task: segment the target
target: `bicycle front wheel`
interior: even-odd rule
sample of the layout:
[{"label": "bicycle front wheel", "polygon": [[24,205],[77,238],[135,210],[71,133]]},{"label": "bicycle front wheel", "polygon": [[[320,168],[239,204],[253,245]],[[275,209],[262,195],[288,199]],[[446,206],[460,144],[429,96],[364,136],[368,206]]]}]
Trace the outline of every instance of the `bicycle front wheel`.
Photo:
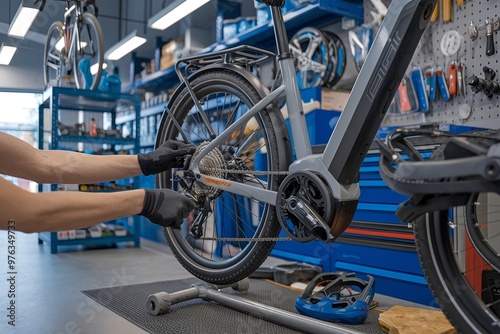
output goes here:
[{"label": "bicycle front wheel", "polygon": [[64,75],[64,51],[63,24],[56,20],[50,27],[47,34],[47,37],[44,49],[44,80],[45,86],[58,86],[62,75]]},{"label": "bicycle front wheel", "polygon": [[[487,268],[469,260],[467,255],[476,250],[465,240],[465,228],[459,217],[455,217],[450,221],[448,211],[430,213],[414,223],[416,246],[423,271],[430,288],[440,307],[451,322],[460,333],[500,333],[500,299],[498,299],[500,288],[500,276],[496,269]],[[481,276],[490,278],[485,279],[486,285],[481,282]],[[493,230],[499,226],[491,225]],[[479,273],[479,278],[475,276]]]},{"label": "bicycle front wheel", "polygon": [[83,13],[79,34],[79,40],[74,41],[73,61],[74,75],[77,88],[94,90],[98,88],[102,72],[104,59],[103,50],[104,46],[102,29],[96,17],[89,13]]},{"label": "bicycle front wheel", "polygon": [[[187,219],[180,230],[165,228],[164,234],[174,254],[182,265],[191,273],[202,280],[216,284],[229,284],[245,278],[260,266],[272,249],[280,229],[274,206],[257,201],[249,197],[235,194],[200,184],[195,183],[191,192],[198,200],[198,214],[194,214]],[[206,144],[218,136],[261,99],[257,91],[248,81],[233,72],[222,70],[212,70],[197,77],[190,83],[198,104],[203,110],[198,110],[187,89],[183,89],[171,104],[171,111],[190,140],[198,146],[197,155]],[[278,171],[289,166],[280,166],[278,152],[283,137],[277,136],[270,112],[279,113],[277,106],[273,105],[255,115],[249,122],[231,132],[221,145],[208,154],[200,163],[200,169],[206,171],[207,175],[217,176],[238,182],[252,185],[258,189],[277,190],[281,176],[276,174],[259,173],[259,171]],[[157,146],[169,139],[182,139],[172,121],[165,117],[158,134]],[[163,173],[156,179],[160,188],[170,187],[171,173]],[[208,122],[204,120],[201,113],[205,115]],[[280,154],[287,155],[284,149]]]}]

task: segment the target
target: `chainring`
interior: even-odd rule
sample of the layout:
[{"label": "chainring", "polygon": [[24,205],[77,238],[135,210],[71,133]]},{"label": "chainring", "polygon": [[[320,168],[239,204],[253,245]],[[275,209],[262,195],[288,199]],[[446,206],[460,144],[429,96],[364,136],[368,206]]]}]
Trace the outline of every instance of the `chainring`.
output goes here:
[{"label": "chainring", "polygon": [[278,191],[277,204],[276,209],[279,222],[286,234],[292,239],[302,243],[311,241],[316,238],[305,225],[296,217],[288,212],[285,208],[286,200],[292,196],[298,197],[312,206],[317,213],[328,223],[333,220],[334,212],[334,201],[332,193],[324,180],[319,174],[309,171],[301,171],[291,173],[283,180]]}]

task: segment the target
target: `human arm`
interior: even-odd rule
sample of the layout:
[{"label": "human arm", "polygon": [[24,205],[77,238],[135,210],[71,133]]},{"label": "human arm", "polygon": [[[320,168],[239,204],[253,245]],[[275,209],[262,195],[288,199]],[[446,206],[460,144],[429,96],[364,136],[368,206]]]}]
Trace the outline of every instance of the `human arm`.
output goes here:
[{"label": "human arm", "polygon": [[12,136],[0,132],[0,158],[0,174],[5,174],[35,181],[39,183],[88,183],[115,180],[134,176],[144,172],[147,175],[164,171],[170,168],[182,165],[182,161],[177,159],[194,152],[194,146],[171,141],[166,142],[156,150],[148,154],[136,155],[112,155],[100,156],[60,150],[39,150]]},{"label": "human arm", "polygon": [[137,175],[141,173],[139,163],[136,155],[116,155],[106,156],[92,155],[68,151],[56,150],[38,150],[27,143],[12,136],[0,132],[0,157],[2,157],[0,164],[0,174],[5,174],[30,180],[40,183],[86,183],[97,182],[120,179]]},{"label": "human arm", "polygon": [[12,220],[16,222],[16,230],[29,233],[48,231],[68,230],[86,227],[103,222],[137,214],[141,214],[149,218],[152,222],[165,226],[177,226],[181,224],[183,217],[187,217],[194,207],[194,203],[182,195],[171,190],[146,190],[140,189],[120,192],[106,193],[66,192],[31,193],[14,185],[0,177],[0,230],[7,229],[8,222]]}]

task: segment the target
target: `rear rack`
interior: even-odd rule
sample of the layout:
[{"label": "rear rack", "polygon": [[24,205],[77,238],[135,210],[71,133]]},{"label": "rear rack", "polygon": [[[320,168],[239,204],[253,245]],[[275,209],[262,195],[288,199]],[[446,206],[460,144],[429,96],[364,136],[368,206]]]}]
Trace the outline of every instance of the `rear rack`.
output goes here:
[{"label": "rear rack", "polygon": [[272,60],[274,63],[275,68],[277,68],[277,59],[275,53],[262,49],[247,45],[242,45],[236,47],[204,54],[187,57],[178,60],[175,65],[175,70],[181,82],[184,82],[187,77],[192,73],[206,66],[219,63],[228,64],[234,64],[251,71],[256,67],[265,62]]}]

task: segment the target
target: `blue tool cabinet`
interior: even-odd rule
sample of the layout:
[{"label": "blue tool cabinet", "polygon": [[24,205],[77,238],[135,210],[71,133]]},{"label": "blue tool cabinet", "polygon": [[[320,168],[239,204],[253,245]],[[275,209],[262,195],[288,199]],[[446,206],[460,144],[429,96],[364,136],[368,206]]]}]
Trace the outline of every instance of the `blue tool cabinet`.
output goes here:
[{"label": "blue tool cabinet", "polygon": [[[395,214],[396,207],[408,197],[395,192],[386,186],[379,174],[379,152],[374,146],[365,159],[360,171],[360,184],[361,194],[353,222],[347,230],[333,244],[327,244],[317,241],[302,244],[294,241],[279,241],[270,255],[292,261],[303,262],[321,266],[325,272],[342,271],[354,272],[359,275],[371,274],[376,280],[376,292],[395,297],[427,305],[435,305],[435,301],[423,276],[414,244],[412,227],[398,220]],[[316,109],[305,116],[314,153],[321,153],[335,125],[331,123],[337,120],[342,112]],[[321,88],[313,88],[303,91],[302,100],[307,101],[313,96],[319,97]],[[286,237],[283,231],[279,236]]]}]

